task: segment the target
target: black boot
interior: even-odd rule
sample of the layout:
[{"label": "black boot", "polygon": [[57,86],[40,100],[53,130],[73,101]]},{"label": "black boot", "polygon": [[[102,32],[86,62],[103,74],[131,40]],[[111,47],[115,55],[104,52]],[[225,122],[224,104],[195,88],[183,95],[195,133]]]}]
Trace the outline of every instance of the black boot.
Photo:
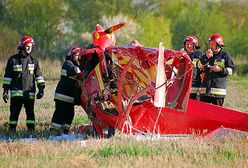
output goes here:
[{"label": "black boot", "polygon": [[69,134],[69,130],[65,129],[63,129],[63,133],[65,134]]},{"label": "black boot", "polygon": [[50,128],[50,130],[49,130],[51,135],[56,136],[60,136],[62,134],[61,131],[62,130],[53,129],[55,128]]},{"label": "black boot", "polygon": [[27,128],[27,132],[31,134],[35,131],[35,128]]},{"label": "black boot", "polygon": [[9,131],[9,132],[15,134],[16,132],[16,128],[11,128],[10,126]]}]

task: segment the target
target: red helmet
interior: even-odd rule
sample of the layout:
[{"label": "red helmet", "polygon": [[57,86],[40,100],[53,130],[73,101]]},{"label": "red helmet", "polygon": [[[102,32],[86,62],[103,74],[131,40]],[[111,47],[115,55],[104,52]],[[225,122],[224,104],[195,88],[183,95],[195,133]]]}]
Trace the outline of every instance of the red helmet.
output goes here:
[{"label": "red helmet", "polygon": [[196,49],[199,49],[200,48],[198,40],[194,35],[190,35],[186,37],[183,42],[184,42],[185,45],[186,41],[190,41],[193,42],[194,46],[195,44]]},{"label": "red helmet", "polygon": [[215,41],[218,45],[223,46],[224,46],[224,44],[222,36],[219,34],[214,34],[210,36],[209,39],[209,43],[211,41]]},{"label": "red helmet", "polygon": [[19,42],[18,47],[22,47],[29,43],[35,44],[34,43],[33,37],[32,39],[30,36],[25,36],[21,38]]},{"label": "red helmet", "polygon": [[75,53],[80,53],[82,50],[83,49],[79,46],[75,46],[71,48],[68,55],[72,57]]}]

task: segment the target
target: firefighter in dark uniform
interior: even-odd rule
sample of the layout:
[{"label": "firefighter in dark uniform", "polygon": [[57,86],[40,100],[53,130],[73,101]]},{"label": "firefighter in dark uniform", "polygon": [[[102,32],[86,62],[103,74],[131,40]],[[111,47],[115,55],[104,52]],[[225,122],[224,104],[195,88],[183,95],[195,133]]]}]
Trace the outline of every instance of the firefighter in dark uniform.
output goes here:
[{"label": "firefighter in dark uniform", "polygon": [[[68,56],[67,56],[65,61],[62,66],[61,72],[61,76],[60,80],[57,85],[55,92],[55,98],[54,96],[55,106],[55,110],[52,119],[50,127],[50,131],[54,133],[54,134],[69,133],[70,127],[72,123],[74,116],[74,105],[78,105],[81,103],[75,103],[79,101],[80,95],[78,88],[79,88],[77,79],[81,80],[82,78],[83,80],[83,75],[80,69],[79,68],[79,62],[78,60],[79,54],[82,50],[80,46],[76,46],[71,48]],[[76,99],[77,96],[77,101]]]},{"label": "firefighter in dark uniform", "polygon": [[31,55],[32,47],[35,41],[29,36],[24,36],[19,42],[18,49],[18,53],[10,57],[7,63],[4,76],[3,83],[3,99],[6,104],[9,96],[8,93],[10,89],[10,110],[9,127],[11,131],[15,132],[17,127],[18,119],[23,103],[25,108],[26,114],[26,124],[28,131],[33,131],[35,128],[35,124],[34,105],[36,88],[35,81],[39,90],[36,96],[37,100],[38,99],[42,98],[44,94],[45,82],[40,69],[39,65],[38,60]]},{"label": "firefighter in dark uniform", "polygon": [[190,35],[186,37],[183,42],[184,42],[184,49],[183,49],[189,56],[192,61],[192,62],[194,66],[193,70],[192,85],[190,93],[190,98],[193,99],[199,99],[199,93],[201,82],[201,76],[200,78],[201,71],[196,65],[196,63],[202,55],[202,52],[198,49],[200,49],[200,46],[197,38],[193,35]]},{"label": "firefighter in dark uniform", "polygon": [[214,34],[209,37],[209,48],[205,53],[198,63],[198,67],[203,69],[205,73],[205,77],[202,84],[201,92],[204,93],[200,100],[206,102],[221,106],[223,106],[224,102],[224,99],[226,95],[226,90],[227,76],[229,76],[233,74],[234,68],[234,64],[232,58],[229,53],[223,51],[222,47],[224,47],[223,37],[219,34]]}]

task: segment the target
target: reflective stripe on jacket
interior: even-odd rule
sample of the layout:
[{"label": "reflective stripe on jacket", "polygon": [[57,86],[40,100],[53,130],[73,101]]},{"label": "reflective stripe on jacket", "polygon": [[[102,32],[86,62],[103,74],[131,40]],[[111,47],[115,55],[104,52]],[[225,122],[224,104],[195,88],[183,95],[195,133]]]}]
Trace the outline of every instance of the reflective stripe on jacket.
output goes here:
[{"label": "reflective stripe on jacket", "polygon": [[63,63],[61,71],[61,76],[60,80],[57,85],[55,92],[54,100],[64,101],[65,102],[70,103],[74,103],[74,97],[77,86],[78,88],[76,78],[77,74],[81,72],[79,68],[70,60],[67,60]]},{"label": "reflective stripe on jacket", "polygon": [[[226,89],[216,88],[209,88],[211,89],[207,92],[210,94],[215,95],[224,95],[222,96],[226,95]],[[206,88],[200,88],[200,94],[206,94]]]},{"label": "reflective stripe on jacket", "polygon": [[39,65],[38,60],[30,55],[26,56],[26,57],[21,55],[21,53],[18,53],[18,54],[11,56],[8,61],[6,66],[5,71],[3,82],[3,86],[2,87],[6,90],[10,90],[11,94],[11,97],[22,97],[25,95],[29,95],[29,99],[34,99],[35,92],[36,90],[35,83],[36,83],[38,87],[45,87],[45,82],[40,69]]},{"label": "reflective stripe on jacket", "polygon": [[201,71],[196,65],[197,62],[202,55],[202,52],[198,50],[194,50],[196,51],[194,53],[189,55],[189,56],[191,59],[194,66],[193,69],[192,84],[191,92],[189,93],[193,94],[198,93],[201,83],[201,76],[200,78]]},{"label": "reflective stripe on jacket", "polygon": [[[203,66],[204,71],[206,74],[201,86],[203,88],[200,90],[205,90],[205,94],[208,96],[214,97],[218,97],[222,98],[226,96],[226,87],[227,77],[228,75],[232,75],[234,70],[234,64],[232,59],[230,55],[226,52],[222,50],[216,55],[215,55],[209,59],[208,59],[204,54],[202,58],[200,58],[199,65],[202,66]],[[212,66],[217,65],[221,68],[220,72],[214,72],[206,65],[208,65]]]}]

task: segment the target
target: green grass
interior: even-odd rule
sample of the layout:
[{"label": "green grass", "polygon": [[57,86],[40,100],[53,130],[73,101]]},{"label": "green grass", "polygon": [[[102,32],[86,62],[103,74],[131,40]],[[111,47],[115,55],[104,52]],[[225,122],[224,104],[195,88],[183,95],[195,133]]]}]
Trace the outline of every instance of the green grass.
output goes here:
[{"label": "green grass", "polygon": [[[102,157],[107,158],[112,156],[116,157],[124,155],[130,157],[140,157],[138,156],[146,157],[152,155],[154,155],[154,153],[158,154],[158,149],[153,149],[145,145],[141,145],[135,144],[137,145],[130,144],[132,145],[124,146],[114,146],[110,145],[103,148],[97,150],[93,150],[89,152],[89,155],[95,158]],[[162,154],[162,151],[160,151],[160,154]]]},{"label": "green grass", "polygon": [[[248,156],[245,151],[245,149],[241,149],[237,150],[238,143],[240,142],[244,145],[247,138],[236,137],[235,139],[224,139],[213,142],[204,139],[198,140],[189,139],[171,140],[150,141],[146,141],[138,142],[131,139],[126,140],[122,139],[114,139],[105,146],[100,146],[96,149],[92,149],[88,150],[89,146],[86,151],[89,156],[97,161],[98,165],[104,165],[104,167],[119,167],[117,166],[125,167],[129,167],[133,165],[137,164],[137,167],[146,164],[148,165],[145,167],[156,167],[155,165],[162,168],[164,164],[167,167],[189,167],[193,166],[200,167],[213,167],[217,166],[231,167],[241,165],[245,165]],[[227,144],[232,144],[231,146]]]},{"label": "green grass", "polygon": [[227,85],[227,94],[224,105],[225,107],[240,111],[244,112],[248,112],[248,84],[247,80],[243,79],[244,80],[233,80],[229,79]]},{"label": "green grass", "polygon": [[73,124],[73,125],[80,126],[78,125],[86,124],[90,124],[90,122],[89,118],[85,117],[76,117],[75,119],[74,117]]}]

